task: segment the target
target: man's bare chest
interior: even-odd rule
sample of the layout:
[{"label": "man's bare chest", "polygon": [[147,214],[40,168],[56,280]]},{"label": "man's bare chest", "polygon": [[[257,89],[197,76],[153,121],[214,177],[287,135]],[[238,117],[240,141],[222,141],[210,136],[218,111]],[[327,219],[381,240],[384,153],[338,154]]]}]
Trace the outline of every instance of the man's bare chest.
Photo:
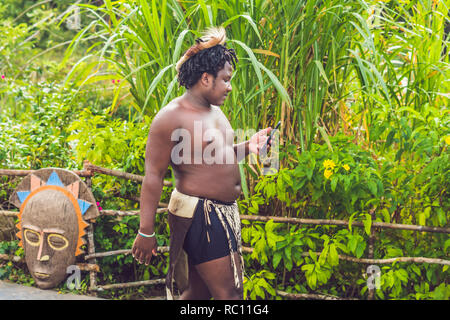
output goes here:
[{"label": "man's bare chest", "polygon": [[176,158],[171,160],[176,164],[215,164],[234,163],[234,151],[233,147],[234,141],[234,132],[228,120],[222,113],[212,113],[206,114],[198,114],[186,115],[182,120],[181,125],[172,136],[171,140],[176,142],[171,155]]},{"label": "man's bare chest", "polygon": [[222,114],[218,112],[212,112],[208,114],[199,114],[183,115],[181,119],[181,124],[180,128],[183,134],[188,137],[193,144],[204,146],[212,142],[216,142],[220,141],[227,145],[232,145],[234,140],[234,132],[228,119]]}]

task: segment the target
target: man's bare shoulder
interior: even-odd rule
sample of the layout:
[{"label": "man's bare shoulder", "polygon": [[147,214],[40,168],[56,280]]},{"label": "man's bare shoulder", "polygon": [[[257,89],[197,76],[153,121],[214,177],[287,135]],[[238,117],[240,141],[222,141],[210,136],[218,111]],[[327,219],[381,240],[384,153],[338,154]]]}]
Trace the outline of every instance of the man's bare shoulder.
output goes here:
[{"label": "man's bare shoulder", "polygon": [[179,127],[182,122],[182,109],[180,106],[179,98],[176,98],[170,102],[165,106],[159,110],[155,116],[152,121],[152,127],[165,128],[169,130]]},{"label": "man's bare shoulder", "polygon": [[226,116],[221,108],[221,107],[213,105],[211,105],[211,107],[214,112],[215,113],[220,115],[224,117],[226,117]]},{"label": "man's bare shoulder", "polygon": [[216,114],[224,121],[228,123],[230,122],[228,118],[221,108],[218,106],[212,106],[213,111],[214,109],[215,114]]},{"label": "man's bare shoulder", "polygon": [[187,115],[194,114],[199,111],[197,111],[191,107],[184,101],[182,97],[178,97],[169,102],[167,105],[160,109],[160,110],[155,117],[155,119],[158,118],[157,120],[162,119],[166,119],[174,121],[175,120],[183,120]]}]

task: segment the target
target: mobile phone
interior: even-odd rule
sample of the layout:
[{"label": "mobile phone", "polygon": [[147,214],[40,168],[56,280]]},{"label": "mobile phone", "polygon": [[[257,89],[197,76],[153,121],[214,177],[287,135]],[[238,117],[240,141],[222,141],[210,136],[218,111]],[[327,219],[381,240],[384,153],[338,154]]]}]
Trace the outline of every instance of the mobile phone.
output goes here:
[{"label": "mobile phone", "polygon": [[269,137],[266,142],[263,146],[261,150],[261,151],[266,149],[268,144],[272,143],[271,142],[271,138],[272,140],[273,135],[278,128],[280,127],[281,123],[281,121],[279,121],[275,127],[276,128],[272,129],[270,134]]}]

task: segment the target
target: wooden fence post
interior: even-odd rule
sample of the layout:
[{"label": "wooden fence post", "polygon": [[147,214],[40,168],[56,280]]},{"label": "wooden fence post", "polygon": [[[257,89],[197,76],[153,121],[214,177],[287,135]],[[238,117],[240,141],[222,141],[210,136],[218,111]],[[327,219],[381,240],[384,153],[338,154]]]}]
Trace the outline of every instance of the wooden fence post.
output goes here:
[{"label": "wooden fence post", "polygon": [[[95,219],[91,219],[91,220],[88,227],[87,227],[88,249],[88,254],[91,255],[95,255],[95,250],[94,231],[94,227]],[[97,289],[97,284],[96,277],[97,273],[95,270],[91,270],[89,273],[90,282],[89,289],[94,296],[97,296],[96,287]],[[92,193],[92,180],[90,176],[87,176],[85,180],[87,186],[91,191]],[[97,264],[96,258],[94,257],[89,259],[88,263]]]},{"label": "wooden fence post", "polygon": [[[371,227],[370,234],[368,242],[369,247],[368,248],[368,257],[369,259],[373,259],[374,257],[374,251],[375,233],[375,229],[372,225]],[[374,288],[368,288],[368,300],[374,300],[375,298],[375,292]],[[370,213],[372,221],[375,221],[376,216],[375,215],[375,210],[374,210],[370,212]]]}]

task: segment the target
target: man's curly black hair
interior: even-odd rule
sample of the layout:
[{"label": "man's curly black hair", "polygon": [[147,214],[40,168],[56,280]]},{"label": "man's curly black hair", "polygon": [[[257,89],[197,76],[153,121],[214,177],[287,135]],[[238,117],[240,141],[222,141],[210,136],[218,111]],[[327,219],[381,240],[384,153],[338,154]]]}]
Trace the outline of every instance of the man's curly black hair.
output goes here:
[{"label": "man's curly black hair", "polygon": [[211,74],[216,77],[218,72],[223,68],[226,62],[232,64],[235,70],[238,59],[234,50],[234,49],[218,44],[216,46],[200,51],[181,65],[178,75],[178,80],[180,85],[188,89],[195,85],[204,72]]}]

